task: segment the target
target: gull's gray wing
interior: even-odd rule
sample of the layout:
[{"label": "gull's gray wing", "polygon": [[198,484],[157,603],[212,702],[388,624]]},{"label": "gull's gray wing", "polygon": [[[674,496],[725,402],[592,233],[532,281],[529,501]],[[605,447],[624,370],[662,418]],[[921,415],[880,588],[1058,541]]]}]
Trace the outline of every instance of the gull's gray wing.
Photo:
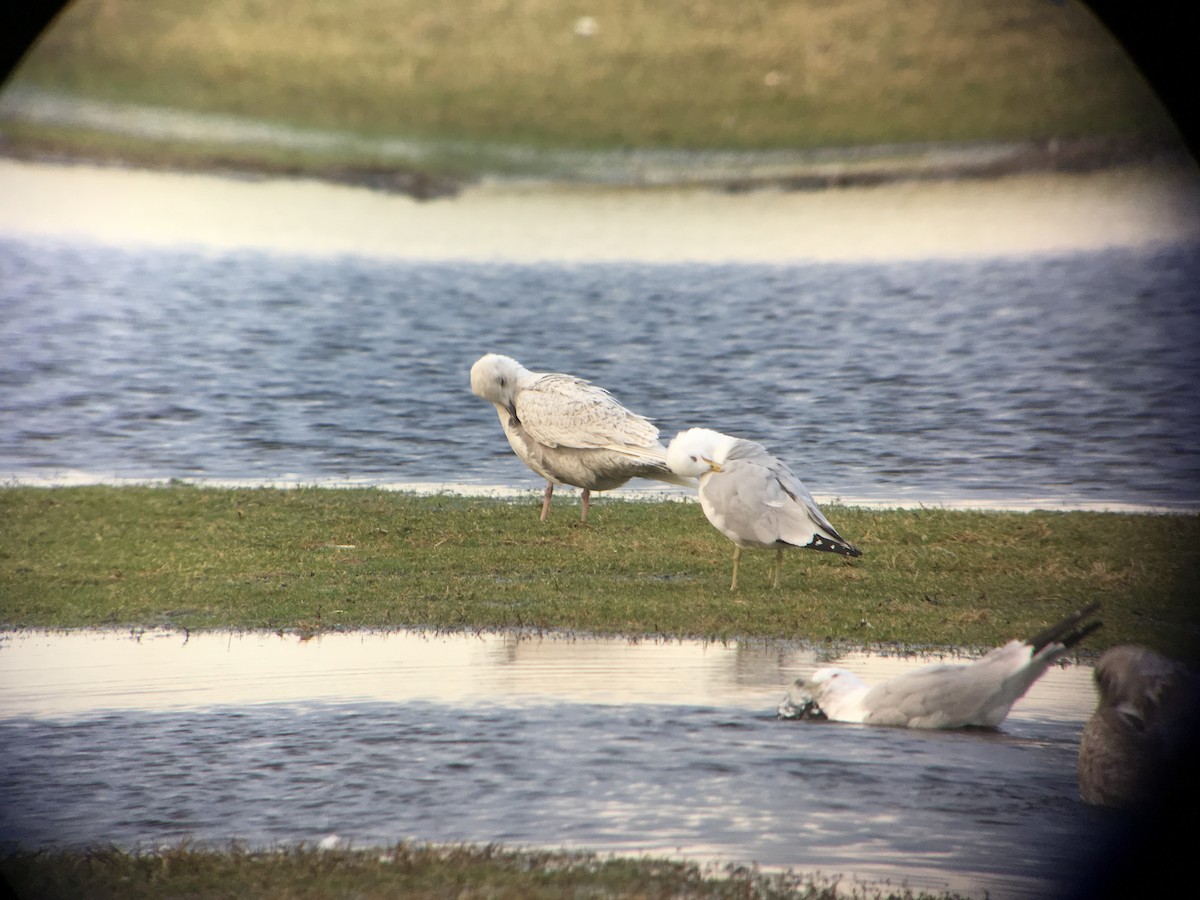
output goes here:
[{"label": "gull's gray wing", "polygon": [[722,470],[705,479],[701,489],[701,499],[707,510],[711,509],[716,518],[710,516],[715,527],[739,545],[758,545],[766,547],[774,545],[780,536],[779,514],[783,503],[788,499],[767,468],[758,461],[742,459],[728,459],[722,465]]},{"label": "gull's gray wing", "polygon": [[738,442],[727,456],[726,463],[747,463],[762,467],[771,483],[762,490],[763,503],[774,512],[776,538],[802,547],[812,541],[815,528],[825,532],[827,536],[848,545],[820,510],[810,492],[785,463],[770,454],[762,444],[743,440]]},{"label": "gull's gray wing", "polygon": [[956,727],[968,724],[980,724],[979,716],[999,703],[1008,707],[1023,691],[1013,696],[1013,677],[1030,663],[1029,647],[1015,640],[1001,647],[994,649],[977,661],[966,664],[934,664],[901,675],[871,689],[863,701],[869,724],[933,727]]},{"label": "gull's gray wing", "polygon": [[925,668],[903,675],[872,688],[863,701],[867,713],[865,721],[869,724],[882,725],[942,727],[969,722],[1000,685],[987,671],[972,673],[970,666],[945,664]]}]

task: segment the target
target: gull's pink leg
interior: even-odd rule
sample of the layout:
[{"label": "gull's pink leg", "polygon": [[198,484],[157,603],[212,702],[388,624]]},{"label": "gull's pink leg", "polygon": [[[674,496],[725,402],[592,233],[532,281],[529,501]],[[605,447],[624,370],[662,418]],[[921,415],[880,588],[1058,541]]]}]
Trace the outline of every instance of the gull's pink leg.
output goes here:
[{"label": "gull's pink leg", "polygon": [[590,490],[585,488],[582,492],[582,506],[581,523],[586,524],[589,504]]},{"label": "gull's pink leg", "polygon": [[541,514],[541,521],[545,521],[547,517],[551,501],[554,486],[553,483],[548,481],[544,493],[544,499]]}]

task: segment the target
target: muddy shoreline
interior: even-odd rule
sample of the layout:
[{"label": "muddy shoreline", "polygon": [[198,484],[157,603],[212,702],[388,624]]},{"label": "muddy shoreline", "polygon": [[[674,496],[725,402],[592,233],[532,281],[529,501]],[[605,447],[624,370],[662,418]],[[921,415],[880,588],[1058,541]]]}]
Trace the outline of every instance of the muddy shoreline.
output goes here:
[{"label": "muddy shoreline", "polygon": [[588,152],[565,151],[531,155],[526,164],[539,171],[530,173],[460,174],[404,164],[366,164],[347,162],[324,164],[288,164],[222,150],[205,151],[191,157],[159,152],[148,142],[146,154],[80,147],[71,143],[38,138],[15,139],[0,130],[0,158],[64,165],[85,165],[166,172],[211,174],[240,180],[305,179],[428,200],[458,197],[464,189],[484,183],[577,187],[707,188],[723,193],[743,193],[766,189],[803,192],[915,182],[978,180],[1039,173],[1084,174],[1133,165],[1196,166],[1184,145],[1167,137],[1142,135],[1090,137],[995,143],[901,145],[802,151],[691,151],[660,150]]}]

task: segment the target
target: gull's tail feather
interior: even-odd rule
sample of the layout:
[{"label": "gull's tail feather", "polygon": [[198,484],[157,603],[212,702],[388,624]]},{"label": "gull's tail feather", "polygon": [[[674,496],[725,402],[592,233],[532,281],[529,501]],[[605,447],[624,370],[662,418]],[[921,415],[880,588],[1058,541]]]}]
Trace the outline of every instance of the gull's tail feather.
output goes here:
[{"label": "gull's tail feather", "polygon": [[1101,609],[1099,601],[1095,601],[1086,607],[1071,614],[1058,623],[1026,639],[1025,643],[1030,646],[1034,655],[1039,654],[1043,649],[1052,644],[1061,644],[1065,649],[1073,646],[1103,625],[1100,620],[1088,622],[1083,621]]},{"label": "gull's tail feather", "polygon": [[625,455],[645,467],[639,476],[694,489],[698,489],[699,483],[698,478],[678,474],[669,468],[666,461],[666,447],[659,446],[627,447],[612,446],[608,448]]},{"label": "gull's tail feather", "polygon": [[667,469],[660,473],[656,472],[652,477],[657,480],[693,489],[698,489],[699,484],[698,479],[692,477],[679,475]]}]

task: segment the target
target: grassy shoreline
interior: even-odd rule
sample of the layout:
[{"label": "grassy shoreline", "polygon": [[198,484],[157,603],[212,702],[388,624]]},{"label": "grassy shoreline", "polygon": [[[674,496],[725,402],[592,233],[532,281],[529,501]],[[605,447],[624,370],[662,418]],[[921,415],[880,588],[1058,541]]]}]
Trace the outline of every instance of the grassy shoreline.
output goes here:
[{"label": "grassy shoreline", "polygon": [[[1169,116],[1118,44],[1082,4],[1019,0],[1003,5],[966,5],[948,0],[918,0],[899,12],[883,0],[854,0],[839,4],[645,4],[630,0],[599,0],[579,9],[550,0],[432,6],[408,0],[382,6],[371,0],[297,7],[277,1],[214,0],[153,6],[83,1],[70,5],[32,48],[8,82],[0,131],[0,153],[20,158],[104,161],[142,166],[313,177],[430,197],[444,196],[484,173],[589,178],[570,154],[608,154],[635,179],[639,163],[621,163],[621,155],[649,151],[768,153],[1013,143],[1019,149],[999,163],[919,166],[891,156],[864,168],[843,160],[838,172],[797,162],[783,177],[731,176],[716,183],[732,190],[767,184],[793,189],[873,183],[897,177],[991,177],[1013,171],[1080,171],[1163,154],[1186,157]],[[173,118],[165,132],[146,124],[156,110]],[[576,19],[585,13],[598,25],[593,34],[579,34]],[[288,145],[286,131],[317,143]],[[677,179],[696,178],[684,162]],[[96,108],[69,113],[76,101]]]},{"label": "grassy shoreline", "polygon": [[899,182],[962,181],[1041,173],[1078,175],[1146,165],[1167,172],[1188,169],[1192,162],[1181,145],[1171,139],[1134,135],[983,145],[922,145],[832,149],[813,159],[798,155],[784,160],[748,152],[737,166],[712,161],[703,154],[661,161],[610,151],[580,157],[551,153],[522,152],[522,148],[480,146],[470,152],[471,160],[438,158],[430,163],[399,161],[366,151],[323,153],[268,145],[244,146],[202,142],[163,142],[115,132],[18,122],[0,126],[0,157],[20,162],[118,167],[170,172],[215,174],[244,179],[307,179],[403,195],[422,201],[451,198],[487,177],[498,183],[507,178],[514,184],[577,185],[630,188],[707,188],[735,194],[758,190],[809,191],[870,187]]},{"label": "grassy shoreline", "polygon": [[799,550],[786,555],[782,589],[769,588],[773,553],[746,553],[738,592],[729,592],[732,545],[709,526],[697,504],[601,498],[586,527],[579,527],[577,505],[559,501],[547,523],[539,522],[534,501],[403,493],[353,488],[213,488],[174,484],[160,487],[0,488],[0,519],[6,522],[0,546],[0,628],[149,627],[296,631],[417,628],[562,630],[594,634],[718,639],[761,638],[921,647],[990,646],[1039,629],[1093,600],[1102,601],[1105,627],[1087,643],[1092,650],[1134,640],[1180,656],[1192,652],[1200,627],[1195,585],[1200,564],[1200,516],[1085,512],[988,512],[935,509],[883,510],[830,505],[826,511],[842,532],[865,550],[860,561]]},{"label": "grassy shoreline", "polygon": [[662,858],[606,856],[584,851],[512,849],[497,845],[438,845],[403,843],[380,849],[319,848],[307,846],[257,850],[235,845],[224,851],[184,845],[147,852],[126,852],[113,847],[78,851],[19,851],[0,855],[0,869],[24,900],[47,900],[86,895],[94,900],[180,897],[233,898],[253,897],[320,898],[349,895],[358,898],[413,898],[472,897],[556,900],[564,896],[731,898],[742,900],[923,900],[929,898],[950,899],[961,895],[856,883],[847,890],[836,876],[763,872],[752,866],[702,867],[694,863]]}]

